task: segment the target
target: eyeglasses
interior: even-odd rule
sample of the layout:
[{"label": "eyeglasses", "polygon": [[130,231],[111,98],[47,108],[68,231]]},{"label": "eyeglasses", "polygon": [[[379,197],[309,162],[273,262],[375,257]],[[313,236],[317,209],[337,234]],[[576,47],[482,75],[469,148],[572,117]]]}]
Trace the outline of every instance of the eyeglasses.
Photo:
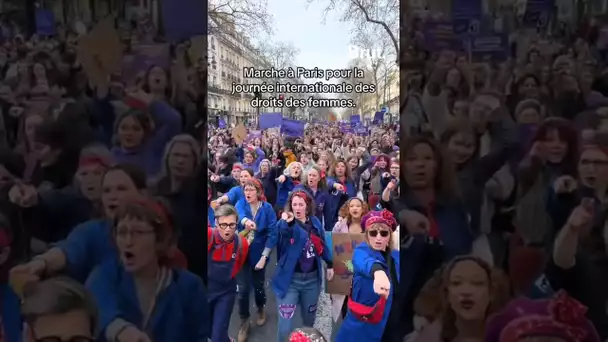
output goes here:
[{"label": "eyeglasses", "polygon": [[379,230],[370,230],[367,232],[370,237],[377,237],[379,233],[381,237],[388,237],[390,234],[390,232],[385,230],[377,231]]},{"label": "eyeglasses", "polygon": [[219,228],[224,229],[224,230],[229,228],[230,229],[235,229],[237,227],[237,223],[222,223],[218,224]]},{"label": "eyeglasses", "polygon": [[53,336],[47,336],[49,337],[44,337],[36,339],[35,338],[35,342],[95,342],[95,339],[89,337],[83,336],[74,336],[68,339],[62,339],[61,337]]}]

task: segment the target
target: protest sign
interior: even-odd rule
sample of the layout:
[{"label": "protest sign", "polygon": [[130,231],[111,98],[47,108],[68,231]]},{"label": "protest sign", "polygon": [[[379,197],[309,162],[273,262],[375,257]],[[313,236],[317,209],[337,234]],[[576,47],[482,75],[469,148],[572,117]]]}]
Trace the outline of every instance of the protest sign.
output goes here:
[{"label": "protest sign", "polygon": [[281,113],[264,113],[260,115],[259,120],[259,130],[263,130],[276,127],[281,127],[283,119]]},{"label": "protest sign", "polygon": [[549,22],[549,18],[553,9],[554,4],[554,0],[527,0],[525,4],[525,13],[523,19],[523,23],[525,27],[532,28],[536,28],[540,27],[543,28],[547,26]]},{"label": "protest sign", "polygon": [[327,282],[327,293],[333,294],[350,295],[352,279],[354,272],[352,261],[353,253],[356,247],[364,241],[364,234],[346,233],[332,233],[331,240],[331,246],[334,274],[334,278],[330,281]]},{"label": "protest sign", "polygon": [[492,61],[499,62],[505,61],[509,57],[508,40],[508,36],[504,34],[494,34],[476,37],[471,38],[470,51],[473,62],[481,63],[492,62]]},{"label": "protest sign", "polygon": [[287,136],[294,137],[300,137],[304,136],[305,123],[300,121],[286,118],[282,118],[281,133]]},{"label": "protest sign", "polygon": [[110,17],[102,21],[87,34],[79,39],[78,48],[78,56],[89,79],[95,86],[107,85],[109,81],[107,76],[120,71],[122,60],[122,48],[118,33],[114,26],[114,18]]},{"label": "protest sign", "polygon": [[459,51],[463,50],[462,40],[455,35],[453,31],[453,25],[451,21],[435,20],[428,20],[423,23],[424,48],[433,52],[439,52],[443,50],[448,50]]},{"label": "protest sign", "polygon": [[351,124],[353,124],[360,123],[361,119],[360,115],[351,115],[350,120]]},{"label": "protest sign", "polygon": [[459,35],[473,36],[480,33],[480,21],[483,13],[482,0],[452,0],[452,12],[453,30],[454,34]]},{"label": "protest sign", "polygon": [[232,131],[232,136],[236,143],[238,145],[242,144],[245,139],[246,139],[247,135],[247,130],[244,125],[240,122]]},{"label": "protest sign", "polygon": [[187,40],[194,36],[207,36],[207,21],[200,18],[207,18],[207,7],[205,1],[197,0],[172,0],[162,2],[162,13],[165,35],[170,41],[179,42]]},{"label": "protest sign", "polygon": [[36,33],[41,36],[52,36],[56,35],[56,31],[55,18],[54,14],[52,10],[44,9],[37,9],[35,13]]},{"label": "protest sign", "polygon": [[383,123],[384,119],[384,113],[382,112],[376,112],[373,119],[373,123],[374,125],[378,125],[382,123]]},{"label": "protest sign", "polygon": [[366,136],[368,135],[368,131],[367,127],[358,127],[354,129],[355,134],[359,136]]},{"label": "protest sign", "polygon": [[219,128],[224,129],[226,128],[226,123],[224,119],[219,119],[219,125],[218,123]]}]

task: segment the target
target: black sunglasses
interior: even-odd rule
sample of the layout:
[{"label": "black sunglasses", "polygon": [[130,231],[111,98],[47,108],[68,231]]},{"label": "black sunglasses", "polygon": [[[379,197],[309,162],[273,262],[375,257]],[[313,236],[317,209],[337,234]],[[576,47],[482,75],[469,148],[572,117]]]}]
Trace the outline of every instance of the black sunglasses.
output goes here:
[{"label": "black sunglasses", "polygon": [[370,237],[377,237],[379,232],[381,237],[388,237],[390,233],[389,231],[383,230],[380,231],[376,230],[371,230],[367,232]]}]

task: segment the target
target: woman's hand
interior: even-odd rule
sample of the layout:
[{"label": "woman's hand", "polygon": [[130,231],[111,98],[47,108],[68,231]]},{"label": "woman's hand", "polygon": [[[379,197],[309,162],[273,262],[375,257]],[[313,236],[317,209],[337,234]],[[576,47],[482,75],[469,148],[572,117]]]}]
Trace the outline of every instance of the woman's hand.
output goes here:
[{"label": "woman's hand", "polygon": [[281,215],[281,219],[289,223],[290,221],[291,223],[294,219],[294,214],[290,212],[283,212]]},{"label": "woman's hand", "polygon": [[405,210],[400,213],[400,220],[404,222],[405,227],[410,234],[424,234],[430,230],[430,223],[427,217],[420,213],[416,211],[410,210]]},{"label": "woman's hand", "polygon": [[219,206],[220,205],[218,201],[216,200],[212,201],[211,201],[210,205],[213,210],[217,209]]},{"label": "woman's hand", "polygon": [[285,182],[286,178],[286,176],[284,175],[282,175],[278,177],[278,182],[282,184],[283,183]]},{"label": "woman's hand", "polygon": [[384,296],[386,299],[390,293],[391,285],[390,281],[387,276],[385,272],[383,270],[379,270],[374,273],[374,279],[373,288],[374,292],[381,296]]},{"label": "woman's hand", "polygon": [[334,183],[334,189],[338,191],[342,191],[343,193],[344,189],[344,186],[342,184],[338,183]]},{"label": "woman's hand", "polygon": [[31,283],[35,283],[39,281],[41,276],[46,269],[46,263],[42,260],[38,259],[34,259],[27,263],[13,267],[9,272],[9,283],[11,287],[18,295],[22,296],[24,286]]},{"label": "woman's hand", "polygon": [[577,189],[577,184],[576,180],[572,177],[567,175],[560,177],[556,179],[553,185],[554,191],[559,194],[571,193],[572,192]]},{"label": "woman's hand", "polygon": [[332,281],[332,280],[334,276],[334,272],[333,268],[328,268],[326,271],[326,276],[328,281]]},{"label": "woman's hand", "polygon": [[266,256],[262,256],[258,262],[255,266],[255,270],[260,270],[264,268],[266,264],[267,258]]},{"label": "woman's hand", "polygon": [[151,342],[150,338],[144,333],[139,330],[134,326],[130,326],[124,329],[116,338],[119,342]]},{"label": "woman's hand", "polygon": [[257,229],[256,223],[253,221],[249,219],[248,219],[245,224],[245,229],[248,231],[252,231]]}]

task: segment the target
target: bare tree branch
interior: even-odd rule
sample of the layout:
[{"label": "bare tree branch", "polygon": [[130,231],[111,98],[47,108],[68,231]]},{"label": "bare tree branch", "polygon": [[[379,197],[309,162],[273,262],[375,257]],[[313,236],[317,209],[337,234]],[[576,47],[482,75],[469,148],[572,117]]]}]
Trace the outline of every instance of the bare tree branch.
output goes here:
[{"label": "bare tree branch", "polygon": [[272,34],[272,15],[268,12],[267,5],[267,0],[209,0],[208,5],[209,27],[209,32],[212,33],[234,34],[235,32],[251,40],[254,37],[262,33]]},{"label": "bare tree branch", "polygon": [[309,4],[316,1],[321,1],[327,4],[324,11],[325,19],[329,12],[336,11],[340,11],[343,13],[341,21],[353,23],[356,28],[355,32],[355,36],[370,29],[380,36],[382,41],[386,41],[390,42],[390,48],[394,52],[386,56],[395,56],[395,62],[398,58],[400,49],[399,40],[399,29],[400,25],[399,20],[399,0],[308,0]]}]

